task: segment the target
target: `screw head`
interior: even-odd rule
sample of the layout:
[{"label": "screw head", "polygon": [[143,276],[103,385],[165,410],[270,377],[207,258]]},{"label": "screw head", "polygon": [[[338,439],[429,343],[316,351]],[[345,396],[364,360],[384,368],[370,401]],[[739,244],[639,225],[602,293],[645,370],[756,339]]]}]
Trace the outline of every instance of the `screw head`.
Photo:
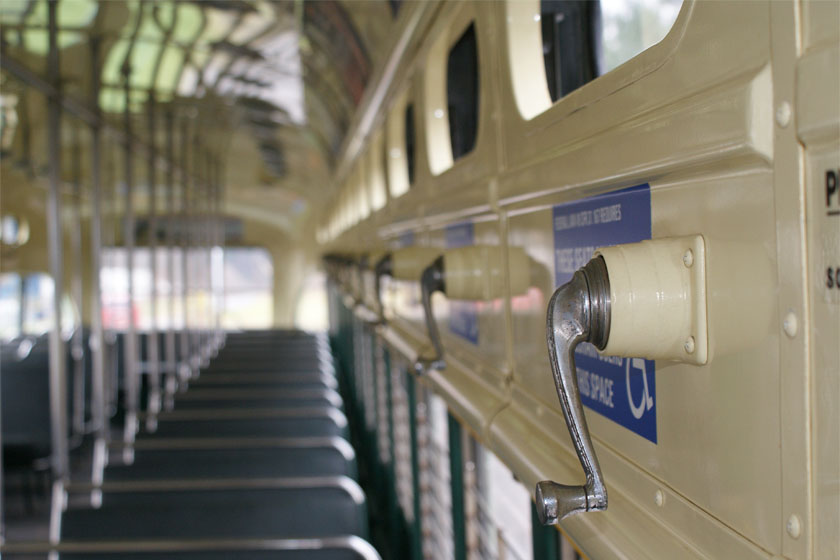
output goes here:
[{"label": "screw head", "polygon": [[693,252],[691,249],[687,249],[683,256],[683,262],[685,266],[689,268],[693,265],[694,261],[694,257]]},{"label": "screw head", "polygon": [[798,331],[798,321],[796,315],[793,311],[789,311],[786,315],[783,322],[783,329],[786,335],[790,338],[795,337]]},{"label": "screw head", "polygon": [[695,339],[693,336],[689,336],[686,340],[684,344],[684,349],[686,353],[690,354],[694,353],[695,349]]},{"label": "screw head", "polygon": [[788,126],[791,120],[792,111],[790,103],[786,101],[784,101],[777,107],[775,116],[777,124],[781,127],[784,128]]},{"label": "screw head", "polygon": [[664,505],[665,501],[665,496],[661,489],[657,489],[655,493],[654,499],[656,506],[661,507]]},{"label": "screw head", "polygon": [[786,523],[786,530],[789,535],[793,538],[798,539],[801,533],[801,524],[800,520],[798,516],[793,513],[788,519]]}]

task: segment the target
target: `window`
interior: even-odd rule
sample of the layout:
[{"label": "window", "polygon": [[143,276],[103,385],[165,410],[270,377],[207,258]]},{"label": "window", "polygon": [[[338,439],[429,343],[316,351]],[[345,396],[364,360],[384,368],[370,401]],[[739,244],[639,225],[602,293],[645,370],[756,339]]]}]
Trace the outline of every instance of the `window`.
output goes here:
[{"label": "window", "polygon": [[382,129],[376,131],[372,137],[370,144],[370,150],[367,155],[366,180],[371,212],[375,212],[385,206],[387,200],[384,167],[384,135]]},{"label": "window", "polygon": [[22,296],[21,287],[21,279],[19,275],[15,273],[5,273],[0,275],[0,341],[9,341],[20,335],[21,325]]},{"label": "window", "polygon": [[482,558],[532,558],[532,505],[530,492],[497,457],[471,437],[467,460],[464,465],[465,494],[467,499],[475,501],[475,531],[478,535],[478,544]]},{"label": "window", "polygon": [[0,220],[0,244],[12,247],[18,247],[26,243],[29,238],[29,223],[24,219],[20,219],[13,215],[4,215]]},{"label": "window", "polygon": [[[32,273],[22,277],[16,273],[5,273],[0,276],[0,340],[9,341],[21,335],[40,336],[49,332],[53,325],[53,300],[54,284],[51,276],[45,273]],[[69,339],[75,329],[80,323],[79,313],[68,295],[64,294],[61,300],[62,335],[65,340]]]},{"label": "window", "polygon": [[454,558],[454,532],[452,514],[452,502],[450,464],[450,449],[447,406],[443,399],[418,384],[419,399],[417,412],[419,459],[421,465],[419,474],[422,491],[420,496],[422,517],[420,525],[424,528],[423,553],[425,558]]},{"label": "window", "polygon": [[414,105],[409,99],[409,89],[405,89],[396,99],[389,115],[386,125],[386,154],[389,192],[392,198],[396,198],[406,193],[414,182],[415,170],[415,138]]},{"label": "window", "polygon": [[478,88],[478,57],[475,24],[471,23],[449,51],[447,64],[446,87],[449,128],[453,161],[472,151],[476,141],[479,109]]},{"label": "window", "polygon": [[17,107],[19,99],[17,94],[8,93],[0,94],[0,154],[7,155],[7,152],[11,149],[18,122],[18,118]]},{"label": "window", "polygon": [[600,20],[601,30],[597,37],[602,43],[603,61],[602,74],[610,71],[662,40],[668,34],[680,11],[682,0],[601,0],[601,16]]},{"label": "window", "polygon": [[508,62],[517,105],[523,118],[530,119],[546,110],[551,104],[596,78],[616,68],[663,39],[672,27],[680,10],[682,0],[509,0],[506,5],[508,45]]},{"label": "window", "polygon": [[414,109],[413,104],[407,104],[405,111],[405,153],[409,187],[414,183],[415,167],[415,132]]},{"label": "window", "polygon": [[352,175],[350,184],[352,191],[353,202],[356,209],[356,213],[353,222],[353,226],[366,219],[370,213],[370,208],[369,191],[367,183],[367,175],[368,159],[367,154],[363,154],[356,162],[354,171]]},{"label": "window", "polygon": [[265,249],[253,247],[215,248],[210,253],[205,249],[189,249],[187,253],[189,292],[185,301],[183,293],[183,254],[180,248],[158,248],[156,254],[156,278],[152,278],[150,251],[144,247],[135,248],[133,278],[134,296],[130,309],[128,294],[127,255],[123,247],[103,248],[103,266],[101,275],[103,327],[119,331],[128,330],[130,312],[134,316],[137,329],[141,331],[150,329],[152,325],[152,308],[151,289],[154,282],[156,306],[155,325],[158,329],[182,328],[185,303],[191,326],[213,327],[216,312],[221,312],[222,327],[233,329],[269,328],[273,321],[273,266],[271,256]]},{"label": "window", "polygon": [[229,329],[256,329],[269,328],[273,325],[274,302],[273,298],[274,270],[272,256],[266,249],[255,247],[240,247],[224,249],[224,305],[222,319],[223,327]]},{"label": "window", "polygon": [[310,273],[304,280],[302,289],[298,298],[295,313],[295,326],[300,329],[314,332],[326,330],[328,326],[327,287],[326,275],[322,273]]},{"label": "window", "polygon": [[403,0],[388,0],[392,15],[393,18],[396,18],[402,4]]},{"label": "window", "polygon": [[600,34],[600,3],[591,1],[549,0],[541,0],[540,14],[543,48],[543,56],[547,82],[552,102],[576,89],[600,75],[600,51],[601,47]]}]

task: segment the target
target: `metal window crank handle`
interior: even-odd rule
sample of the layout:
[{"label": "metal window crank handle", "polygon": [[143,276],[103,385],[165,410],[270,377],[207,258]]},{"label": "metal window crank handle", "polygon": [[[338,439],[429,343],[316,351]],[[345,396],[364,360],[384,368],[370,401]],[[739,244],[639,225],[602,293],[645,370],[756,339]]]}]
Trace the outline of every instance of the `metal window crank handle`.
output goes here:
[{"label": "metal window crank handle", "polygon": [[434,349],[435,354],[432,358],[418,357],[414,366],[416,371],[420,374],[430,369],[440,370],[445,369],[446,364],[443,358],[443,349],[440,334],[433,313],[431,302],[432,295],[436,290],[446,294],[444,263],[444,257],[440,256],[425,268],[421,276],[421,296],[428,336]]},{"label": "metal window crank handle", "polygon": [[574,356],[575,349],[580,342],[590,342],[602,351],[609,339],[610,321],[610,287],[606,264],[603,257],[596,256],[574,274],[573,278],[555,291],[548,306],[547,317],[547,340],[552,371],[558,396],[572,441],[587,480],[583,486],[562,485],[552,481],[541,481],[536,486],[536,502],[539,519],[543,525],[553,524],[570,515],[591,511],[601,511],[607,508],[607,492],[586,422],[578,385]]}]

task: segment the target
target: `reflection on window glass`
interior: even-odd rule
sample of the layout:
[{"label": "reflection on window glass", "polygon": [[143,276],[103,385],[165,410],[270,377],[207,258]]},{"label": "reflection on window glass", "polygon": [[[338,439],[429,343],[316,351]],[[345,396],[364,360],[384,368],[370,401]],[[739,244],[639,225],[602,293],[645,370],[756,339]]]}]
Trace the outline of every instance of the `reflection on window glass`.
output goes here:
[{"label": "reflection on window glass", "polygon": [[540,20],[543,43],[543,54],[550,97],[555,101],[597,77],[612,70],[663,39],[672,26],[679,12],[683,0],[609,0],[591,1],[569,0],[540,0]]},{"label": "reflection on window glass", "polygon": [[21,280],[19,275],[15,273],[5,273],[0,275],[0,341],[8,341],[15,338],[20,334],[21,318]]}]

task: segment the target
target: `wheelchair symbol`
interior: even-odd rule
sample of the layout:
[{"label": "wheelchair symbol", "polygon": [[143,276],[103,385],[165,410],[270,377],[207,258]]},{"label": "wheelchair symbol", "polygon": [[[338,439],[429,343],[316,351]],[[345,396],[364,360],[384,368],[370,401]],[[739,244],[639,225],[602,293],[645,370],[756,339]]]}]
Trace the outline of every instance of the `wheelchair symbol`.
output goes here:
[{"label": "wheelchair symbol", "polygon": [[[636,419],[641,419],[646,409],[649,410],[653,407],[654,403],[653,397],[650,395],[647,378],[647,374],[645,364],[645,360],[640,358],[627,359],[626,372],[626,384],[628,401],[630,406],[631,412]],[[631,360],[633,368],[641,371],[643,382],[643,393],[642,398],[638,406],[634,403],[630,386],[630,382]]]}]

